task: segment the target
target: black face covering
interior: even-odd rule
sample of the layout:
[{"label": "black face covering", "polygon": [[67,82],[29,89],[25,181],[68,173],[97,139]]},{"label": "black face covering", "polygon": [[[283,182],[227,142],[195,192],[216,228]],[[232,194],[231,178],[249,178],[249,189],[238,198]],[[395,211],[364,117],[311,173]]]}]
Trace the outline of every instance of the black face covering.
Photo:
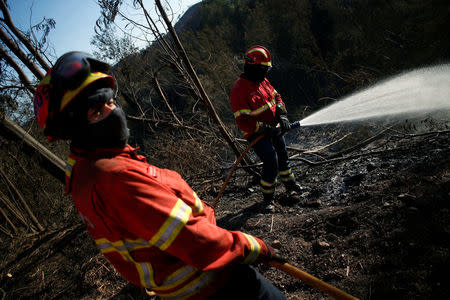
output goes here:
[{"label": "black face covering", "polygon": [[88,151],[100,148],[117,148],[124,147],[127,143],[129,136],[129,132],[124,111],[120,107],[116,107],[107,117],[99,121],[85,124],[76,132],[72,140],[72,144],[75,146]]},{"label": "black face covering", "polygon": [[244,77],[249,80],[256,83],[259,83],[263,81],[267,75],[269,70],[270,70],[270,67],[262,65],[245,63],[244,66]]}]

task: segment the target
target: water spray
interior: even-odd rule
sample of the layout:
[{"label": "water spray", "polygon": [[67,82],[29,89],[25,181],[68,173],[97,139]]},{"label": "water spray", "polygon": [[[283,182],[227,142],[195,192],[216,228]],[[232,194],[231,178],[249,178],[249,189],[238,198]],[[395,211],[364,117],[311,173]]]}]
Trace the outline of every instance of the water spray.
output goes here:
[{"label": "water spray", "polygon": [[[290,124],[290,129],[314,125],[375,118],[391,115],[418,115],[438,111],[450,111],[450,63],[437,66],[419,69],[399,75],[349,96],[340,101],[325,108],[303,119]],[[356,298],[342,291],[287,263],[283,264],[272,260],[269,264],[291,275],[337,299],[352,300]],[[235,162],[219,192],[212,206],[215,208],[234,171],[244,156],[264,135],[260,135],[251,142]]]},{"label": "water spray", "polygon": [[435,112],[441,112],[445,111],[450,112],[450,63],[441,65],[417,69],[390,78],[347,97],[318,111],[300,121],[303,126],[307,126],[331,123],[378,118],[387,116],[406,115],[418,116]]}]

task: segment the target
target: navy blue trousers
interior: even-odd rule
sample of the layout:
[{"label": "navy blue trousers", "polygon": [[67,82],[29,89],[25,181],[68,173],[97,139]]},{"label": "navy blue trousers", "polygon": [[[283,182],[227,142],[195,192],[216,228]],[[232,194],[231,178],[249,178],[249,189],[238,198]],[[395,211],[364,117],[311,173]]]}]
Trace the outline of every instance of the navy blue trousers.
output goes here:
[{"label": "navy blue trousers", "polygon": [[[282,135],[272,137],[264,137],[253,146],[254,151],[263,163],[260,186],[263,193],[267,195],[270,195],[274,193],[275,180],[279,172],[283,183],[295,182],[295,178],[290,169],[284,136]],[[248,141],[250,142],[258,136],[256,135],[250,137]]]},{"label": "navy blue trousers", "polygon": [[237,265],[233,270],[229,280],[225,284],[217,293],[207,298],[207,300],[231,300],[229,299],[238,300],[286,300],[286,296],[251,266],[246,264]]}]

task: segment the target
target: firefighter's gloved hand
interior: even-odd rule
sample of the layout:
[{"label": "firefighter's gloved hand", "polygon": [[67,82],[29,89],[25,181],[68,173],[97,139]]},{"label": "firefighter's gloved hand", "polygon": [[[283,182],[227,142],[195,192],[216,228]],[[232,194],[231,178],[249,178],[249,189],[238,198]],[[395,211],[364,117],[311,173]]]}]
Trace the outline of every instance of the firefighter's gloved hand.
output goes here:
[{"label": "firefighter's gloved hand", "polygon": [[287,110],[284,104],[279,103],[276,107],[276,118],[277,120],[280,124],[281,130],[284,132],[288,131],[290,128],[290,124],[289,120],[287,116]]},{"label": "firefighter's gloved hand", "polygon": [[282,132],[281,127],[265,126],[263,130],[265,136],[270,137],[274,137],[280,135]]},{"label": "firefighter's gloved hand", "polygon": [[286,262],[287,260],[283,257],[281,256],[280,251],[266,244],[266,246],[268,249],[268,253],[265,255],[260,254],[260,255],[255,262],[256,264],[261,263],[267,263],[270,261],[276,261],[282,263]]},{"label": "firefighter's gloved hand", "polygon": [[281,254],[279,250],[274,248],[270,246],[269,245],[269,250],[271,253],[269,260],[270,261],[276,261],[282,263],[283,263],[287,262],[287,258],[286,260]]},{"label": "firefighter's gloved hand", "polygon": [[279,119],[280,125],[282,131],[285,132],[290,130],[290,122],[286,115],[281,115]]}]

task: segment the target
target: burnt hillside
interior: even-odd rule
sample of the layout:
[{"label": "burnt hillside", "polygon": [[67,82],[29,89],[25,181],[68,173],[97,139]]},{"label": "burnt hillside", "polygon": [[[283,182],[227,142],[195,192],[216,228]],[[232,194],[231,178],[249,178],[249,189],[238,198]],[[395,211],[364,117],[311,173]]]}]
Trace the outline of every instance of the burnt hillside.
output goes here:
[{"label": "burnt hillside", "polygon": [[[225,228],[252,233],[271,243],[276,241],[277,246],[290,263],[315,276],[361,299],[435,299],[444,298],[450,292],[446,273],[449,267],[449,246],[450,132],[444,128],[426,126],[415,130],[403,124],[387,129],[385,124],[373,124],[368,127],[335,125],[324,128],[308,128],[289,136],[294,149],[289,151],[293,156],[301,151],[317,149],[314,153],[304,154],[292,159],[293,168],[305,190],[299,198],[286,196],[281,185],[277,189],[277,211],[272,214],[262,213],[259,205],[262,200],[254,179],[242,170],[238,170],[219,203],[216,212],[219,224]],[[0,267],[3,299],[33,298],[104,299],[146,299],[138,288],[126,283],[99,253],[82,225],[75,221],[37,235],[30,235],[3,245],[4,258]],[[282,272],[266,265],[258,265],[259,270],[287,295],[288,299],[328,299],[325,295]],[[188,181],[203,199],[212,203],[222,183],[224,173],[219,171],[215,175],[192,177]],[[374,137],[370,143],[365,143],[367,136]]]},{"label": "burnt hillside", "polygon": [[[450,123],[447,115],[422,119],[352,123],[300,128],[287,134],[293,169],[305,189],[301,195],[293,198],[285,194],[282,186],[277,187],[277,211],[272,214],[262,213],[259,206],[262,201],[255,178],[239,168],[226,189],[216,211],[219,224],[228,229],[248,232],[275,244],[293,265],[361,299],[440,299],[449,294],[449,284],[446,274],[449,267]],[[177,28],[190,59],[218,113],[231,133],[239,138],[229,105],[228,92],[242,69],[242,54],[251,44],[263,44],[271,50],[275,62],[269,78],[286,102],[291,120],[298,120],[356,90],[405,70],[450,61],[448,4],[442,0],[409,1],[205,0],[186,13]],[[69,196],[64,196],[64,186],[42,167],[42,159],[20,140],[0,131],[0,252],[4,255],[0,265],[0,294],[2,299],[145,299],[138,288],[126,283],[101,255],[81,223]],[[114,67],[120,90],[119,100],[127,114],[132,135],[129,142],[154,165],[178,171],[205,201],[212,203],[236,157],[217,132],[217,127],[208,115],[203,104],[181,80],[171,67],[164,64],[165,58],[155,42],[154,46],[126,58]],[[291,299],[328,299],[322,293],[267,265],[258,265],[259,270]],[[31,119],[22,123],[23,127],[62,159],[66,158],[69,144],[64,141],[49,144]],[[11,116],[22,112],[8,101],[1,91],[0,114]],[[156,90],[155,72],[167,99],[167,104]],[[249,152],[254,163],[258,164],[255,155]],[[243,141],[238,146],[243,149],[248,145]]]}]

